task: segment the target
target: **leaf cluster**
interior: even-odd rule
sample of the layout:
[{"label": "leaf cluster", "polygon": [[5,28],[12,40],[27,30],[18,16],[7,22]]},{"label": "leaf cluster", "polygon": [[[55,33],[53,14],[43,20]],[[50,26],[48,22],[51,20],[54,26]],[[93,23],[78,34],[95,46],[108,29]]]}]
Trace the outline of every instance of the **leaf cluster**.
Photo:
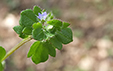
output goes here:
[{"label": "leaf cluster", "polygon": [[67,44],[73,41],[72,31],[69,27],[68,29],[69,23],[60,21],[61,20],[55,19],[54,18],[54,17],[52,13],[53,12],[48,13],[46,19],[44,20],[40,20],[38,17],[38,13],[42,13],[46,11],[45,10],[41,10],[38,6],[34,6],[33,10],[29,9],[27,9],[22,11],[20,16],[19,25],[14,27],[15,28],[13,28],[15,32],[19,35],[19,37],[23,38],[23,39],[29,36],[29,35],[33,37],[32,38],[36,40],[36,42],[34,42],[30,48],[30,49],[27,56],[28,58],[31,57],[32,61],[36,64],[43,62],[44,62],[48,59],[49,55],[53,57],[57,56],[56,55],[56,49],[61,50],[62,48],[62,44]]}]

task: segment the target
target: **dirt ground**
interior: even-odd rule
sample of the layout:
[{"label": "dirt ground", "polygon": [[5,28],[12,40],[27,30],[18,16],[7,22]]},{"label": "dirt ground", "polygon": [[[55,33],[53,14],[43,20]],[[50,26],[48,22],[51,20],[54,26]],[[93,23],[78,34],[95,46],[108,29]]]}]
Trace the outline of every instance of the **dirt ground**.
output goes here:
[{"label": "dirt ground", "polygon": [[34,41],[34,40],[31,41],[27,43],[20,48],[6,60],[6,67],[5,71],[113,71],[113,0],[0,0],[0,46],[2,46],[8,51],[22,40],[12,29],[14,26],[19,24],[20,14],[21,11],[28,8],[32,9],[34,5],[37,5],[49,11],[52,11],[53,13],[56,17],[57,18],[70,23],[70,28],[72,28],[73,32],[73,42],[67,45],[63,45],[63,49],[61,51],[57,50],[57,54],[55,58],[51,57],[48,58],[50,59],[46,62],[36,65],[32,62],[30,58],[27,58],[27,53],[31,45]]}]

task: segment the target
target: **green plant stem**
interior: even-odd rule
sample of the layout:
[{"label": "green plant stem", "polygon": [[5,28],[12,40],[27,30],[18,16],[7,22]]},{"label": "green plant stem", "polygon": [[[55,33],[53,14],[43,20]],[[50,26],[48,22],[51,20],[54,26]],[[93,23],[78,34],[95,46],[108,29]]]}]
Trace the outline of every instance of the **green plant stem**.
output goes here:
[{"label": "green plant stem", "polygon": [[8,57],[15,51],[24,44],[32,39],[32,37],[30,36],[27,38],[26,38],[23,40],[13,48],[9,51],[1,61],[2,62],[3,61]]}]

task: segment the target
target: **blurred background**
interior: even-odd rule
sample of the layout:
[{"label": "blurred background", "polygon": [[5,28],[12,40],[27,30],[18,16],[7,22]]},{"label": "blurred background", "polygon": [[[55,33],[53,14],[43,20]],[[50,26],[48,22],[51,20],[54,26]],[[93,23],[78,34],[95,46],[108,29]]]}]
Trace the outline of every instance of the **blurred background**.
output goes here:
[{"label": "blurred background", "polygon": [[34,5],[38,5],[39,6],[43,9],[50,11],[54,12],[53,13],[56,17],[57,18],[70,23],[70,28],[72,28],[73,32],[73,42],[67,45],[64,45],[62,50],[61,51],[57,50],[57,54],[55,58],[51,57],[48,58],[50,59],[46,62],[36,65],[32,62],[30,58],[27,58],[27,54],[30,47],[33,42],[34,41],[31,41],[24,45],[20,48],[6,60],[6,67],[5,71],[113,71],[113,0],[0,0],[0,46],[2,46],[8,51],[13,47],[19,43],[22,39],[18,37],[18,35],[14,32],[12,28],[16,25],[19,25],[20,13],[23,10],[29,8],[27,9],[32,9]]}]

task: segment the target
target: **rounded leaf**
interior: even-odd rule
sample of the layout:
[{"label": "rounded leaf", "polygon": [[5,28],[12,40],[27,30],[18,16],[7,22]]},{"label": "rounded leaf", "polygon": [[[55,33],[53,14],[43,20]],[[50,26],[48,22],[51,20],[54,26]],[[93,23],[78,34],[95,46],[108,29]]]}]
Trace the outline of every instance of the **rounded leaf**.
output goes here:
[{"label": "rounded leaf", "polygon": [[37,17],[33,12],[31,9],[27,9],[21,12],[21,16],[19,22],[20,25],[22,26],[29,27],[30,25],[30,27],[35,23],[39,21]]},{"label": "rounded leaf", "polygon": [[35,52],[40,43],[40,41],[35,41],[37,42],[34,42],[30,48],[30,49],[27,55],[28,58],[32,56]]},{"label": "rounded leaf", "polygon": [[39,40],[40,41],[46,38],[46,36],[42,28],[37,28],[39,29],[34,29],[33,32],[33,37],[35,40]]},{"label": "rounded leaf", "polygon": [[34,55],[32,57],[32,61],[36,64],[40,63],[41,62],[45,62],[48,58],[48,52],[47,48],[43,46],[43,43],[40,43],[36,50]]},{"label": "rounded leaf", "polygon": [[53,19],[53,20],[48,21],[47,23],[51,25],[54,25],[56,27],[61,27],[62,26],[62,22],[58,20]]},{"label": "rounded leaf", "polygon": [[50,38],[49,42],[56,48],[59,50],[63,49],[62,48],[62,44],[55,36],[51,38]]},{"label": "rounded leaf", "polygon": [[13,29],[17,34],[21,34],[23,29],[23,27],[18,25],[18,26],[13,27]]},{"label": "rounded leaf", "polygon": [[21,37],[23,39],[28,37],[29,36],[23,33],[22,33],[18,35],[20,36],[18,37]]},{"label": "rounded leaf", "polygon": [[39,23],[34,23],[33,26],[34,29],[42,28],[42,24],[38,22]]},{"label": "rounded leaf", "polygon": [[23,33],[27,35],[31,35],[32,33],[32,27],[26,27],[22,30],[22,34]]},{"label": "rounded leaf", "polygon": [[60,31],[57,31],[56,34],[57,39],[64,44],[67,44],[73,41],[72,30],[69,28],[65,28]]},{"label": "rounded leaf", "polygon": [[54,47],[47,41],[46,42],[45,41],[43,45],[45,45],[43,46],[47,48],[49,55],[51,55],[53,57],[57,56],[56,55],[56,51]]},{"label": "rounded leaf", "polygon": [[37,6],[34,6],[33,11],[38,17],[38,13],[41,13],[42,10]]}]

